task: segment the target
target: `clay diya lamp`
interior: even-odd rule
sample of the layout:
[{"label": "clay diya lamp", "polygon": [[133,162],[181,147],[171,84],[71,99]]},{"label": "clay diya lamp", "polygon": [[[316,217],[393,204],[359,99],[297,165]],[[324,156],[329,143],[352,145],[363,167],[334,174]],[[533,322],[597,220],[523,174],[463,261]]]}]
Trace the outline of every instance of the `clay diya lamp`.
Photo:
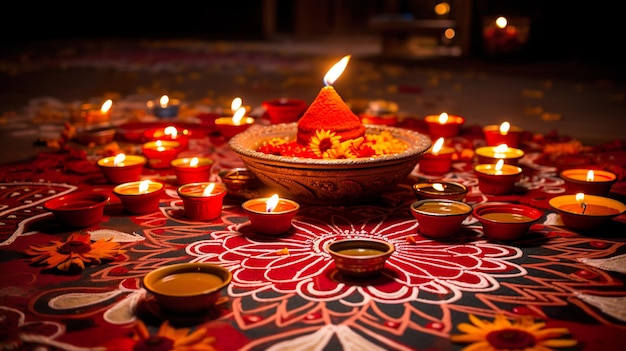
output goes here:
[{"label": "clay diya lamp", "polygon": [[217,131],[225,138],[230,138],[244,131],[254,124],[255,121],[254,118],[244,116],[246,112],[245,107],[240,107],[234,114],[232,117],[220,117],[215,120],[215,126]]},{"label": "clay diya lamp", "polygon": [[560,172],[560,177],[564,180],[566,188],[569,192],[576,193],[581,193],[593,195],[605,195],[609,193],[613,185],[617,180],[617,176],[611,172],[602,170],[580,169],[570,169]]},{"label": "clay diya lamp", "polygon": [[501,144],[496,146],[486,146],[477,148],[475,151],[478,163],[481,164],[490,164],[495,163],[500,159],[504,160],[505,164],[517,165],[519,161],[525,154],[523,150],[516,148],[512,148],[505,144]]},{"label": "clay diya lamp", "polygon": [[501,158],[496,164],[478,164],[474,166],[474,170],[479,182],[479,188],[484,194],[493,195],[500,195],[509,194],[513,192],[516,182],[520,179],[522,171],[520,167],[514,165],[504,164],[504,162]]},{"label": "clay diya lamp", "polygon": [[220,171],[218,174],[221,180],[226,186],[229,194],[236,195],[236,196],[240,195],[247,190],[252,190],[260,188],[263,184],[251,171],[245,168],[234,168]]},{"label": "clay diya lamp", "polygon": [[74,123],[89,125],[105,124],[110,122],[112,103],[111,99],[105,101],[102,105],[100,105],[89,103],[81,104],[78,109],[73,111],[70,117],[70,121]]},{"label": "clay diya lamp", "polygon": [[159,169],[170,168],[172,160],[176,159],[180,151],[181,144],[177,141],[159,140],[144,143],[142,146],[142,151],[148,160],[148,164],[151,168]]},{"label": "clay diya lamp", "polygon": [[308,107],[308,105],[304,100],[291,98],[281,98],[268,100],[262,102],[262,107],[265,108],[269,120],[272,124],[296,122]]},{"label": "clay diya lamp", "polygon": [[573,195],[564,195],[555,197],[549,200],[549,204],[560,216],[561,220],[565,226],[571,229],[581,231],[588,231],[596,229],[606,224],[613,218],[623,214],[626,210],[626,205],[619,201],[609,198],[597,195],[591,195],[580,193]]},{"label": "clay diya lamp", "polygon": [[291,227],[292,220],[299,211],[300,205],[296,202],[292,200],[281,198],[276,194],[266,198],[259,198],[248,200],[241,205],[244,212],[249,218],[251,227],[257,234],[266,235],[278,235],[286,233]]},{"label": "clay diya lamp", "polygon": [[98,160],[97,165],[102,172],[105,178],[109,183],[116,184],[120,184],[140,180],[143,172],[143,168],[147,161],[147,160],[144,156],[136,155],[126,155],[121,153],[115,156],[105,157]]},{"label": "clay diya lamp", "polygon": [[379,273],[384,269],[387,259],[395,252],[395,247],[390,243],[383,240],[370,238],[349,238],[332,241],[328,243],[325,247],[326,252],[330,254],[334,261],[336,268],[341,274],[352,277],[368,277]]},{"label": "clay diya lamp", "polygon": [[469,216],[472,211],[471,206],[463,202],[453,200],[435,199],[426,199],[413,202],[410,207],[411,213],[417,220],[419,225],[418,230],[419,234],[431,238],[439,239],[452,237],[460,231],[463,221]]},{"label": "clay diya lamp", "polygon": [[217,219],[221,216],[223,200],[227,192],[225,185],[221,183],[209,182],[201,182],[182,185],[176,190],[183,202],[184,211],[186,216],[193,220],[197,220],[201,221]]},{"label": "clay diya lamp", "polygon": [[176,141],[180,143],[180,148],[183,149],[187,148],[189,140],[191,136],[191,130],[184,128],[179,128],[173,125],[162,128],[155,128],[149,129],[143,132],[143,136],[145,141],[152,141],[161,140],[172,141]]},{"label": "clay diya lamp", "polygon": [[498,203],[485,203],[475,207],[473,211],[473,217],[477,219],[483,226],[483,232],[486,237],[494,240],[509,241],[520,239],[528,232],[532,225],[538,221],[542,216],[542,212],[535,208],[520,204]]},{"label": "clay diya lamp", "polygon": [[420,157],[418,164],[420,172],[427,174],[444,174],[450,171],[452,164],[452,158],[455,150],[452,147],[444,146],[445,140],[442,136],[433,145],[430,150],[429,150]]},{"label": "clay diya lamp", "polygon": [[499,125],[488,125],[483,128],[483,133],[485,137],[486,142],[488,146],[496,146],[501,144],[505,144],[509,146],[514,148],[518,147],[520,143],[523,130],[519,127],[513,126],[508,122],[504,122]]},{"label": "clay diya lamp", "polygon": [[460,132],[461,128],[465,121],[465,119],[460,116],[450,115],[444,112],[439,115],[429,115],[425,117],[425,121],[427,125],[431,137],[436,138],[442,137],[447,138],[457,136]]},{"label": "clay diya lamp", "polygon": [[104,208],[111,198],[107,194],[84,192],[75,192],[48,200],[43,205],[44,209],[51,211],[57,220],[66,226],[74,228],[82,228],[89,227],[98,223],[102,220],[104,213]]},{"label": "clay diya lamp", "polygon": [[171,161],[171,165],[177,178],[177,184],[182,185],[192,183],[205,182],[209,181],[211,169],[214,163],[212,159],[201,157],[192,157],[188,158],[178,158]]},{"label": "clay diya lamp", "polygon": [[179,111],[181,103],[179,99],[170,99],[167,95],[163,95],[157,100],[150,100],[146,102],[146,106],[152,113],[155,116],[163,118],[174,118],[178,116]]},{"label": "clay diya lamp", "polygon": [[436,181],[427,181],[429,182],[424,182],[413,184],[412,188],[418,200],[433,199],[442,199],[460,201],[464,198],[467,193],[467,187],[462,184],[456,182]]},{"label": "clay diya lamp", "polygon": [[231,283],[232,273],[227,269],[218,265],[194,262],[195,263],[182,263],[165,266],[152,270],[142,278],[142,286],[154,297],[157,304],[164,312],[174,315],[198,315],[204,313],[215,305],[221,295],[221,291]]},{"label": "clay diya lamp", "polygon": [[164,191],[164,184],[159,182],[148,180],[142,180],[144,181],[139,181],[120,184],[113,189],[113,193],[120,199],[126,211],[133,214],[145,214],[158,211],[161,196]]}]

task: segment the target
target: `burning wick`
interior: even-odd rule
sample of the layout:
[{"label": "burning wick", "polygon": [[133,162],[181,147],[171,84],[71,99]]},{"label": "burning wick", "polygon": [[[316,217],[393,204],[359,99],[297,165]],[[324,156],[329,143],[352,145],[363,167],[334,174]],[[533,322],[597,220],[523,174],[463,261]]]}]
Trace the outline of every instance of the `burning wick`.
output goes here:
[{"label": "burning wick", "polygon": [[582,209],[582,214],[584,214],[586,210],[587,205],[586,204],[584,201],[584,194],[582,193],[577,193],[576,195],[576,199],[579,203]]},{"label": "burning wick", "polygon": [[266,212],[273,212],[276,207],[278,203],[279,198],[277,194],[273,194],[266,202]]}]

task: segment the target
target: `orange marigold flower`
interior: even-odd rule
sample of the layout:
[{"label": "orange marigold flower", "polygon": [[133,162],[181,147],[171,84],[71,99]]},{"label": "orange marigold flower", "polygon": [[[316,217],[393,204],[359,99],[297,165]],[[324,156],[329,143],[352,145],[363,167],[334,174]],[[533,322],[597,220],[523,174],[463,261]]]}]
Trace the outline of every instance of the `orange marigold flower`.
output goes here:
[{"label": "orange marigold flower", "polygon": [[72,233],[65,242],[59,241],[53,241],[46,245],[38,246],[31,246],[24,252],[29,255],[34,256],[31,261],[38,264],[41,263],[47,264],[47,268],[55,268],[67,272],[73,265],[79,267],[81,270],[85,268],[85,264],[99,263],[105,259],[114,259],[114,257],[125,252],[125,250],[120,250],[120,244],[112,241],[113,238],[98,240],[92,243],[90,234],[86,234]]},{"label": "orange marigold flower", "polygon": [[316,130],[315,135],[311,139],[309,144],[309,148],[319,157],[330,158],[328,155],[328,151],[339,146],[341,137],[335,133],[330,131],[322,130]]}]

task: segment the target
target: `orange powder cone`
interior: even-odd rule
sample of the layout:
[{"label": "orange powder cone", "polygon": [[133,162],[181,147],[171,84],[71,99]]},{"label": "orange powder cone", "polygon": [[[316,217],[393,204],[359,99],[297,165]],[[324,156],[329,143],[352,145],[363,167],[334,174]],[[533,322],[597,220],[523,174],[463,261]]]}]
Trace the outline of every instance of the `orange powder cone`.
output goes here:
[{"label": "orange powder cone", "polygon": [[350,110],[332,86],[325,86],[321,90],[317,97],[305,112],[298,122],[297,142],[302,145],[308,145],[311,137],[315,135],[316,130],[329,130],[341,136],[341,141],[358,138],[365,135],[366,130],[359,117]]}]

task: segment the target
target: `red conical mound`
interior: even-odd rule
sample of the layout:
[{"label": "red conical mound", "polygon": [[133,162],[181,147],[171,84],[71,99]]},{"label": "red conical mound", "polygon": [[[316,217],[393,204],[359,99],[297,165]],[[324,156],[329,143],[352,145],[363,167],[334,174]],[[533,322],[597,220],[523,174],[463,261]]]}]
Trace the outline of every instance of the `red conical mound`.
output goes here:
[{"label": "red conical mound", "polygon": [[315,135],[316,130],[329,130],[341,136],[341,141],[358,138],[365,135],[366,130],[359,117],[350,110],[332,86],[325,86],[320,92],[316,98],[303,115],[298,122],[297,142],[302,145],[308,145],[311,137]]}]

